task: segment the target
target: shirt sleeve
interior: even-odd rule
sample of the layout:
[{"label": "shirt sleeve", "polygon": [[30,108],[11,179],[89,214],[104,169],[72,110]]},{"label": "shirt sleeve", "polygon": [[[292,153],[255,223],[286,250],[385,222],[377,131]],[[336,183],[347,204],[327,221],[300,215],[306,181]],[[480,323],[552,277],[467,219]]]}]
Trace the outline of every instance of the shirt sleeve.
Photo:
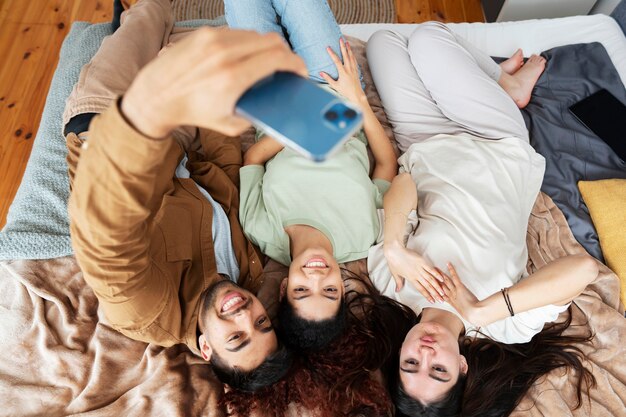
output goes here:
[{"label": "shirt sleeve", "polygon": [[[478,329],[482,334],[500,342],[508,344],[521,343],[527,343],[537,334],[542,331],[545,324],[556,321],[559,315],[569,307],[569,304],[561,306],[548,305],[517,314],[514,316],[503,319],[484,327]],[[473,336],[472,330],[478,330],[469,323],[465,323],[467,329],[466,334]]]},{"label": "shirt sleeve", "polygon": [[260,165],[248,165],[240,168],[240,201],[239,216],[242,227],[246,236],[266,254],[266,247],[272,239],[272,228],[263,197],[263,180],[265,172],[264,166]]},{"label": "shirt sleeve", "polygon": [[258,127],[255,127],[255,143],[260,141],[263,137],[267,135],[267,133],[262,129]]},{"label": "shirt sleeve", "polygon": [[117,329],[138,330],[150,325],[165,308],[177,309],[177,295],[152,260],[150,255],[151,243],[149,234],[166,189],[171,186],[172,176],[177,163],[176,143],[171,139],[157,140],[146,137],[137,132],[124,119],[116,104],[92,120],[88,139],[83,146],[69,202],[70,228],[74,251],[86,281],[94,291],[110,324]]},{"label": "shirt sleeve", "polygon": [[376,205],[377,209],[383,209],[383,198],[386,193],[390,187],[391,184],[388,180],[378,179],[373,179],[373,184],[375,185],[376,201]]},{"label": "shirt sleeve", "polygon": [[368,145],[368,141],[364,131],[365,130],[361,129],[352,137],[355,138],[362,143],[367,146]]}]

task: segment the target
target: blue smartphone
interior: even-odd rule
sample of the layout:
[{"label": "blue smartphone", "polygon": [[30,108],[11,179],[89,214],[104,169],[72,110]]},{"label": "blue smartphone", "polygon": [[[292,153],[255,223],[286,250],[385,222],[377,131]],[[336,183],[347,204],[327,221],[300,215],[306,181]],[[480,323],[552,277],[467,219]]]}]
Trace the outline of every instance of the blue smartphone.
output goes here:
[{"label": "blue smartphone", "polygon": [[343,144],[362,126],[363,118],[361,111],[354,105],[324,89],[314,82],[290,72],[278,72],[254,84],[239,100],[236,106],[237,113],[247,119],[277,140],[315,161],[323,161]]}]

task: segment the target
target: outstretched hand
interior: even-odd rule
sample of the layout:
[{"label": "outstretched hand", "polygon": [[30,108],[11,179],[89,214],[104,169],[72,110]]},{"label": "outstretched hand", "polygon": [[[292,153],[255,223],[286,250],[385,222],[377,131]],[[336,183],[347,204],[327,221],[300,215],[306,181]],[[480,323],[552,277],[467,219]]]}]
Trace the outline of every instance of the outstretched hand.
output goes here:
[{"label": "outstretched hand", "polygon": [[479,311],[479,300],[463,283],[460,279],[453,265],[449,262],[447,266],[450,274],[449,276],[437,268],[438,272],[444,277],[443,287],[444,296],[444,300],[457,310],[458,313],[467,321],[477,326],[483,325]]},{"label": "outstretched hand", "polygon": [[340,38],[340,48],[343,59],[343,63],[330,47],[327,47],[327,51],[336,66],[338,73],[338,79],[334,80],[330,75],[324,72],[320,72],[320,76],[336,91],[352,103],[359,104],[365,95],[361,85],[358,66],[356,59],[351,49],[349,44]]},{"label": "outstretched hand", "polygon": [[404,285],[405,280],[409,281],[422,295],[432,303],[436,301],[444,301],[443,281],[443,277],[436,268],[416,252],[398,244],[385,248],[385,255],[389,268],[396,283],[396,291],[400,291]]},{"label": "outstretched hand", "polygon": [[121,105],[121,111],[129,122],[143,134],[156,138],[166,137],[174,128],[183,125],[197,126],[210,129],[233,136],[241,133],[250,126],[249,122],[235,115],[235,105],[242,94],[256,82],[277,71],[291,71],[307,77],[307,69],[301,58],[294,54],[278,33],[262,35],[252,31],[202,28],[167,49],[140,71],[124,96]]}]

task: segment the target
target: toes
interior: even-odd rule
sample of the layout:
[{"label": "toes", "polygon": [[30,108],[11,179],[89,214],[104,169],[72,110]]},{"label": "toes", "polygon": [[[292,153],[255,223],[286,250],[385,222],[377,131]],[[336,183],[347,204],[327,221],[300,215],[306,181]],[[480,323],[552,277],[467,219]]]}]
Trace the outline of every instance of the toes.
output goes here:
[{"label": "toes", "polygon": [[541,64],[545,64],[546,63],[546,59],[543,57],[539,55],[534,54],[528,59],[531,60],[533,62]]}]

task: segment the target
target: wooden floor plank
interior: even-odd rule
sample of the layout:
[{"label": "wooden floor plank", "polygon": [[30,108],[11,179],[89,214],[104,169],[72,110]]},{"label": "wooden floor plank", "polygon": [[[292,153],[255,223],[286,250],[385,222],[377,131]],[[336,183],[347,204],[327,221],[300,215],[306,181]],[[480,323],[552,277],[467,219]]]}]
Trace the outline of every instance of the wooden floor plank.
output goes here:
[{"label": "wooden floor plank", "polygon": [[445,22],[460,22],[469,21],[473,22],[484,21],[481,0],[395,0],[397,15],[397,19],[399,23],[419,23],[431,20],[435,20]]},{"label": "wooden floor plank", "polygon": [[446,10],[446,0],[430,0],[430,16],[429,20],[432,20],[444,22],[447,21]]},{"label": "wooden floor plank", "polygon": [[71,23],[76,20],[98,22],[110,21],[112,14],[112,0],[34,0],[30,1],[2,0],[0,4],[0,55],[5,59],[0,69],[0,176],[0,227],[4,226],[8,209],[20,184],[38,126],[52,76],[57,64],[59,51],[63,40],[68,33]]},{"label": "wooden floor plank", "polygon": [[430,5],[428,0],[395,0],[397,17],[398,23],[418,23],[430,20],[431,16]]},{"label": "wooden floor plank", "polygon": [[484,12],[482,6],[481,0],[463,0],[463,5],[465,14],[465,18],[467,22],[485,22]]},{"label": "wooden floor plank", "polygon": [[467,21],[466,19],[464,7],[464,0],[446,0],[445,3],[445,16],[444,21],[449,22],[462,22]]}]

